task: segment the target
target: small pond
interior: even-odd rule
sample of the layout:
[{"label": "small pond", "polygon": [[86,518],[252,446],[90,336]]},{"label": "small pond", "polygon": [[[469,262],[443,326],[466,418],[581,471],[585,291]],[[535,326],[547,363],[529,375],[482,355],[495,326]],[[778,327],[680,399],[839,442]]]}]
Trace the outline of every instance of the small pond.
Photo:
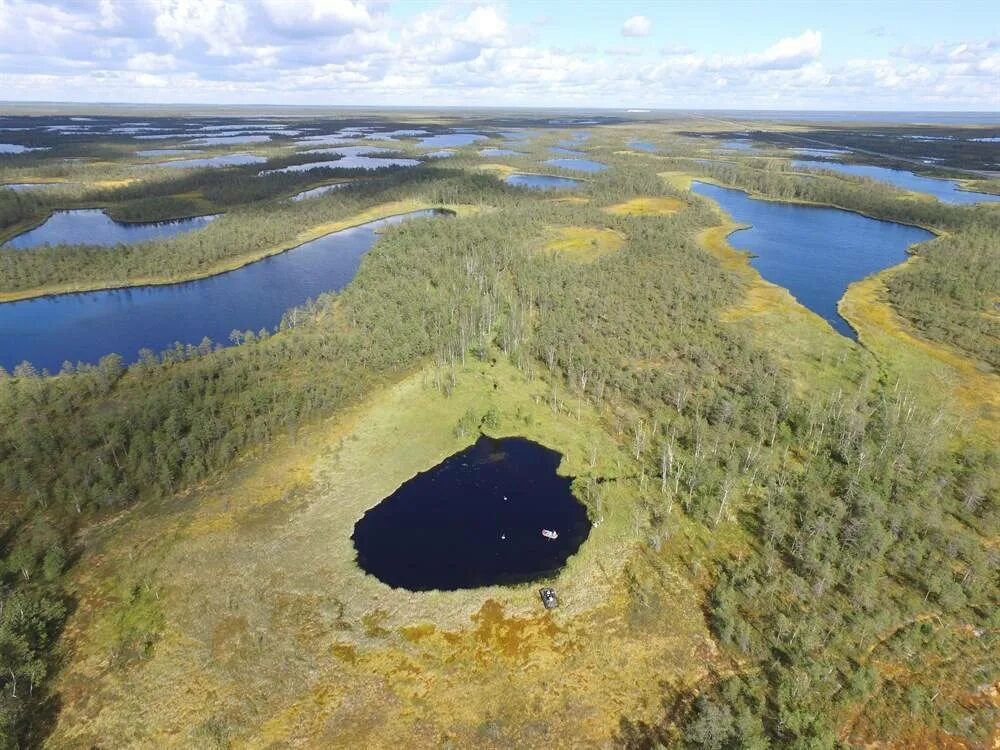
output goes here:
[{"label": "small pond", "polygon": [[791,163],[797,168],[820,169],[882,181],[907,190],[929,194],[946,203],[959,204],[972,204],[980,202],[1000,202],[1000,195],[981,193],[961,190],[956,182],[951,180],[922,176],[909,171],[864,164],[847,164],[833,161],[795,160]]},{"label": "small pond", "polygon": [[351,183],[346,182],[321,186],[303,191],[293,196],[290,200],[297,202],[321,196],[332,191],[338,190],[343,188]]},{"label": "small pond", "polygon": [[548,159],[543,163],[553,166],[559,167],[565,169],[591,173],[603,171],[607,169],[607,165],[594,161],[586,159],[562,158]]},{"label": "small pond", "polygon": [[459,147],[469,145],[477,141],[487,139],[486,135],[474,133],[447,133],[445,134],[439,134],[421,138],[421,145],[429,147]]},{"label": "small pond", "polygon": [[227,273],[185,283],[58,295],[0,304],[0,365],[9,370],[24,360],[56,373],[64,361],[93,363],[108,353],[119,353],[128,364],[135,362],[142,347],[159,353],[176,343],[197,344],[206,336],[216,343],[228,344],[231,330],[272,329],[279,324],[285,311],[329,291],[339,291],[353,279],[365,254],[376,243],[379,229],[414,218],[448,214],[433,209],[394,216],[336,232]]},{"label": "small pond", "polygon": [[648,153],[655,153],[659,150],[658,147],[651,143],[639,140],[633,140],[628,143],[630,148]]},{"label": "small pond", "polygon": [[48,150],[48,147],[27,147],[22,145],[5,143],[0,143],[0,154],[18,154],[36,151]]},{"label": "small pond", "polygon": [[906,260],[908,246],[933,238],[930,232],[917,227],[873,219],[845,210],[754,199],[742,191],[694,181],[692,191],[715,201],[737,222],[752,226],[733,233],[729,240],[733,247],[753,253],[751,263],[764,278],[788,289],[799,302],[828,321],[835,330],[851,339],[856,338],[854,331],[838,313],[837,304],[851,283]]},{"label": "small pond", "polygon": [[176,168],[224,167],[263,163],[267,161],[265,157],[244,153],[221,155],[212,157],[184,159],[156,163],[150,166]]},{"label": "small pond", "polygon": [[[493,439],[482,435],[475,444],[404,483],[391,495],[365,513],[355,526],[353,536],[359,567],[390,586],[414,591],[463,589],[536,581],[554,576],[587,539],[591,526],[585,508],[570,491],[572,478],[556,474],[561,458],[559,453],[524,438]],[[557,533],[555,540],[542,534],[543,529]]]},{"label": "small pond", "polygon": [[584,181],[571,178],[559,177],[551,175],[528,174],[514,173],[504,179],[507,184],[517,187],[523,187],[541,190],[570,190],[579,189]]},{"label": "small pond", "polygon": [[23,250],[47,245],[80,244],[108,246],[136,243],[168,237],[203,227],[217,217],[213,215],[158,222],[117,222],[99,209],[57,210],[41,225],[16,236],[2,246]]}]

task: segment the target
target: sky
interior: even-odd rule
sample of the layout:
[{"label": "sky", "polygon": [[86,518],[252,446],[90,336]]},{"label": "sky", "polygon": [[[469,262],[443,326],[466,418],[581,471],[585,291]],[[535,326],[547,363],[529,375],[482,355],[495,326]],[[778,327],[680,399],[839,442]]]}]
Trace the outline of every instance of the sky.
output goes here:
[{"label": "sky", "polygon": [[552,107],[686,109],[1000,110],[1000,2],[908,0],[797,2],[779,0],[671,2],[540,0],[161,0],[0,0],[0,100],[153,103]]}]

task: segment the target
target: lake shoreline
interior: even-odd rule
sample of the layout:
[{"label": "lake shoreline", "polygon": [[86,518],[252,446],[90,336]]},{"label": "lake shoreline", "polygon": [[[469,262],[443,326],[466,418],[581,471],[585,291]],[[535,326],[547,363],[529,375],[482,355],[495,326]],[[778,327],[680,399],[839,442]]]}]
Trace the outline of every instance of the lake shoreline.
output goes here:
[{"label": "lake shoreline", "polygon": [[388,212],[361,213],[351,218],[307,231],[310,236],[297,235],[293,244],[278,245],[258,252],[241,255],[198,272],[170,277],[140,277],[121,283],[96,282],[92,284],[48,286],[10,292],[0,290],[0,304],[80,293],[127,290],[139,287],[167,286],[206,279],[239,269],[264,259],[285,253],[302,245],[330,234],[383,219],[416,211],[439,208],[462,216],[475,209],[470,206],[455,204],[437,206],[424,202],[413,202],[411,207],[399,207],[405,200],[391,204],[382,204],[386,208],[392,207]]}]

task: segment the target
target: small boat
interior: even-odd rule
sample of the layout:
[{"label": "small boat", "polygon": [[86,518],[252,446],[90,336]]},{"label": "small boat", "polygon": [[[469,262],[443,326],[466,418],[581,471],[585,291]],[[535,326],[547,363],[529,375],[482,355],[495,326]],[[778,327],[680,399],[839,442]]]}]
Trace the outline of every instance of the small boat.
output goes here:
[{"label": "small boat", "polygon": [[547,529],[542,529],[541,534],[545,537],[549,539],[554,540],[558,538],[558,534],[556,531]]}]

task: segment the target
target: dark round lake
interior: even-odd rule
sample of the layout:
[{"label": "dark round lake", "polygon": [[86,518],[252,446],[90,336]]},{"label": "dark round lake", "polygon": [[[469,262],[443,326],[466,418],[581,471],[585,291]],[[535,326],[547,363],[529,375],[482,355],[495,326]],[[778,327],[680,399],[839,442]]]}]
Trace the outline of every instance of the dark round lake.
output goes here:
[{"label": "dark round lake", "polygon": [[475,444],[406,482],[356,522],[353,537],[359,567],[390,586],[414,591],[466,589],[492,585],[530,582],[555,575],[588,537],[591,527],[585,508],[570,491],[572,478],[556,474],[562,454],[524,438],[493,439],[482,435]]}]

